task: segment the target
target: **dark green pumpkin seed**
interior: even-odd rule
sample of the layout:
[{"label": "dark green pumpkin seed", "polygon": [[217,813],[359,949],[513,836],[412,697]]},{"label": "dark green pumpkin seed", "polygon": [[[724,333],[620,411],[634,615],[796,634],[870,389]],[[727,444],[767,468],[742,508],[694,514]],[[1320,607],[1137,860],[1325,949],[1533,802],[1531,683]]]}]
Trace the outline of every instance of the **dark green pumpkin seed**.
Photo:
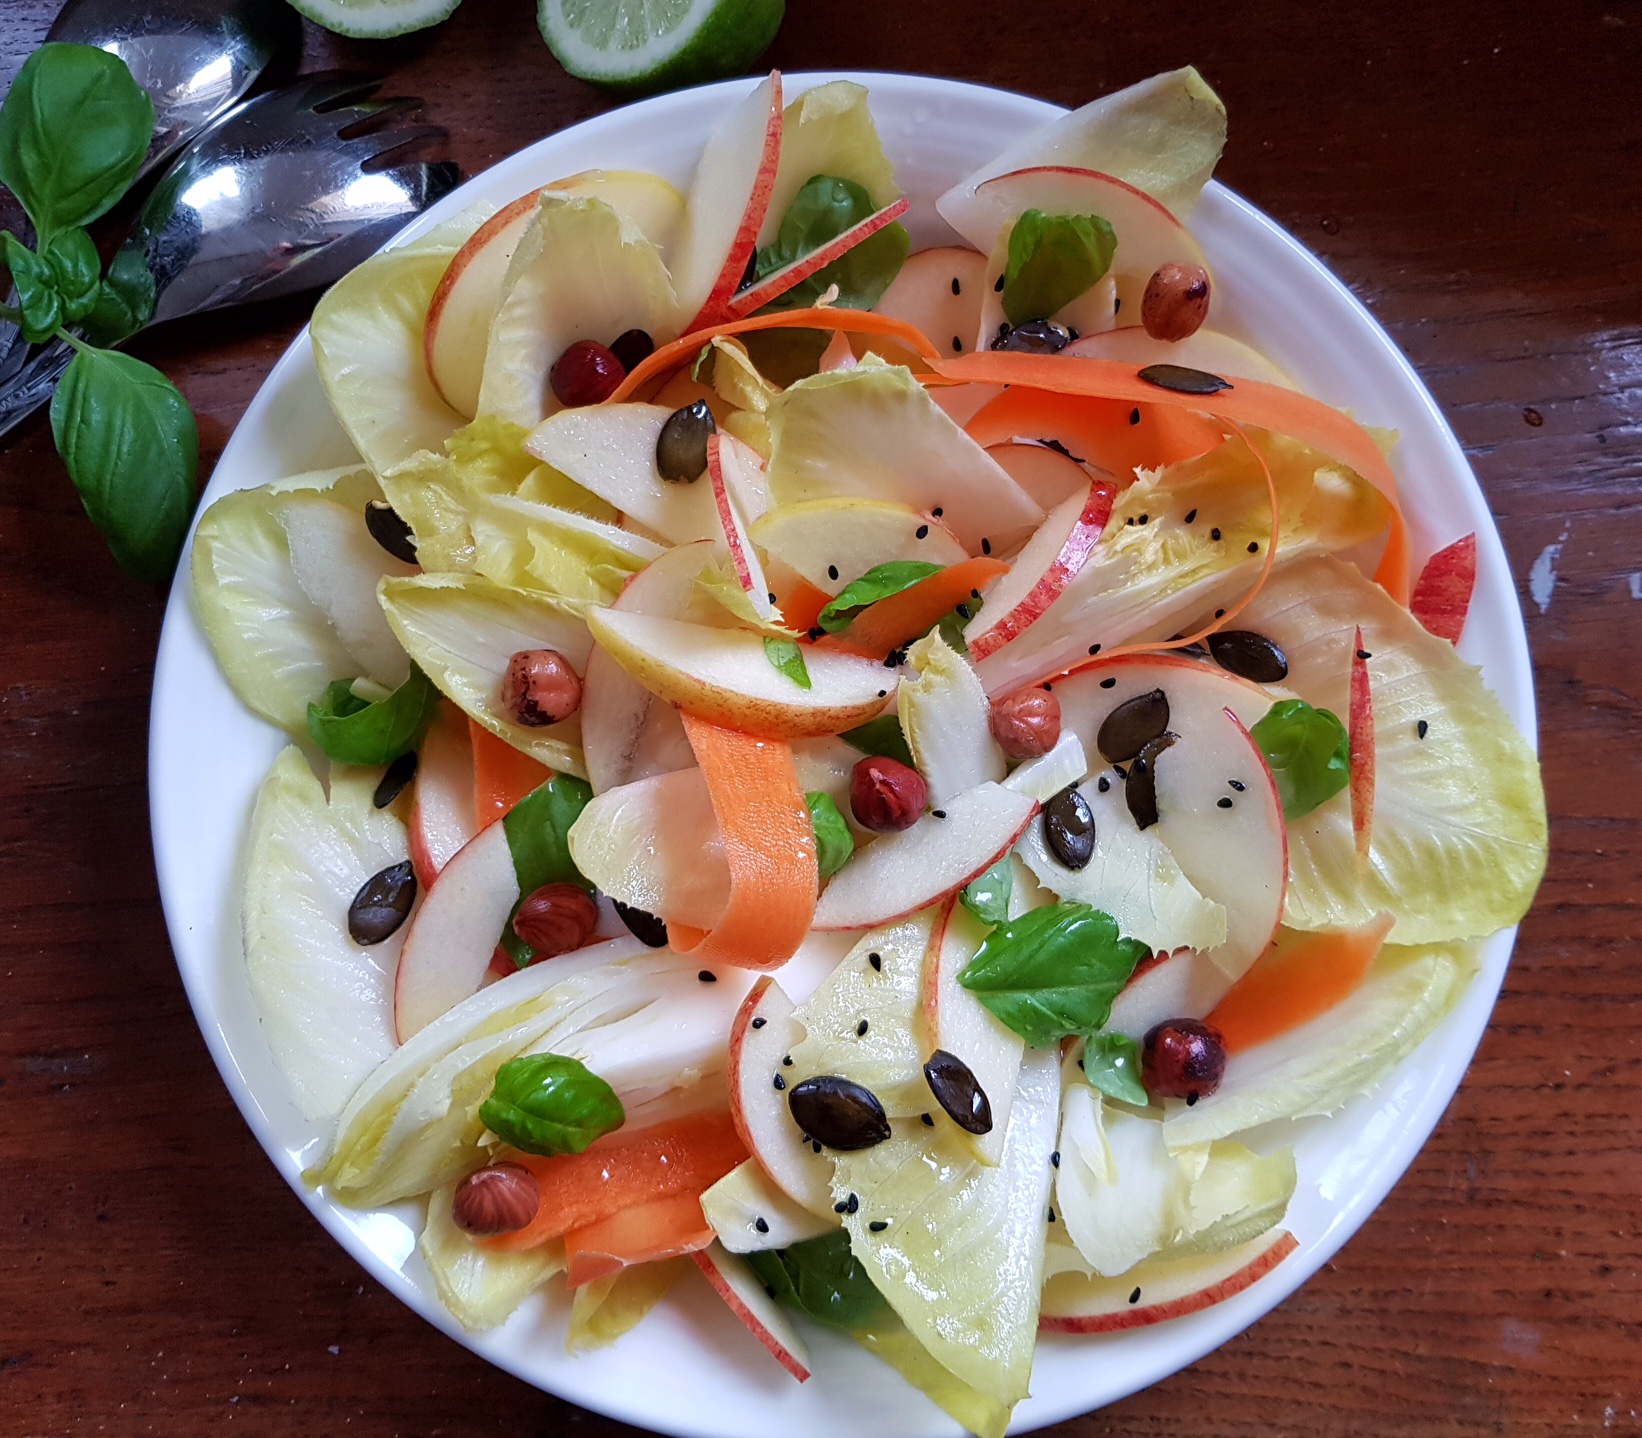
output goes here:
[{"label": "dark green pumpkin seed", "polygon": [[1229,672],[1258,683],[1279,683],[1288,675],[1288,667],[1285,654],[1274,641],[1254,631],[1242,630],[1225,630],[1210,635],[1207,642],[1215,663]]},{"label": "dark green pumpkin seed", "polygon": [[1168,726],[1170,713],[1167,695],[1161,688],[1130,699],[1114,708],[1102,723],[1097,733],[1096,742],[1099,752],[1111,764],[1126,762],[1139,754],[1146,744],[1165,732]]},{"label": "dark green pumpkin seed", "polygon": [[945,1050],[937,1049],[922,1068],[930,1089],[941,1106],[958,1126],[971,1134],[982,1135],[990,1132],[993,1126],[993,1117],[989,1100],[972,1071],[962,1059]]},{"label": "dark green pumpkin seed", "polygon": [[1178,736],[1169,731],[1148,742],[1134,760],[1125,778],[1125,798],[1126,804],[1138,828],[1143,830],[1159,821],[1155,783],[1155,768],[1157,757],[1177,740]]},{"label": "dark green pumpkin seed", "polygon": [[372,500],[367,502],[365,509],[365,520],[368,531],[380,546],[391,555],[408,564],[418,564],[416,547],[411,527],[386,500]]},{"label": "dark green pumpkin seed", "polygon": [[1198,369],[1170,364],[1153,364],[1140,369],[1137,374],[1138,379],[1157,387],[1184,394],[1207,395],[1234,388],[1230,382],[1220,377]]},{"label": "dark green pumpkin seed", "polygon": [[381,809],[391,804],[411,781],[416,773],[418,758],[416,751],[410,751],[395,758],[387,767],[373,795],[374,808]]},{"label": "dark green pumpkin seed", "polygon": [[414,902],[417,886],[411,862],[405,861],[388,867],[366,880],[357,892],[348,909],[348,927],[350,935],[357,944],[367,946],[382,942],[396,932],[406,919]]},{"label": "dark green pumpkin seed", "polygon": [[656,445],[656,466],[662,478],[670,482],[689,483],[696,481],[706,471],[708,463],[708,440],[716,431],[716,422],[705,400],[698,400],[673,412],[663,424]]},{"label": "dark green pumpkin seed", "polygon": [[1068,869],[1081,870],[1091,861],[1095,842],[1095,827],[1091,809],[1086,799],[1072,786],[1053,797],[1044,808],[1043,823],[1045,841],[1056,858]]},{"label": "dark green pumpkin seed", "polygon": [[626,905],[618,900],[612,900],[618,915],[631,933],[647,946],[654,948],[666,947],[668,940],[665,921],[647,911]]},{"label": "dark green pumpkin seed", "polygon": [[1005,325],[989,347],[993,350],[1034,354],[1054,354],[1069,345],[1076,337],[1075,333],[1048,320],[1039,319],[1012,326]]},{"label": "dark green pumpkin seed", "polygon": [[856,1151],[874,1146],[890,1137],[890,1126],[881,1103],[871,1091],[856,1082],[837,1076],[825,1075],[808,1079],[794,1086],[788,1094],[789,1112],[801,1131],[819,1143],[839,1151]]}]

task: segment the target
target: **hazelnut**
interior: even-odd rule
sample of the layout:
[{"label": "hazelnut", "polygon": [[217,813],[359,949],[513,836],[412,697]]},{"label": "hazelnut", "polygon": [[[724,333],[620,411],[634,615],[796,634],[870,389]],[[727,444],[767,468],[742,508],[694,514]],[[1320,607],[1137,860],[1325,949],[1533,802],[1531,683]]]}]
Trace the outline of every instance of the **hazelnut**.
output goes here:
[{"label": "hazelnut", "polygon": [[1197,331],[1206,319],[1210,303],[1210,282],[1208,274],[1201,267],[1170,262],[1160,266],[1147,283],[1142,302],[1142,319],[1145,330],[1154,339],[1172,342],[1183,340]]},{"label": "hazelnut", "polygon": [[857,762],[852,769],[850,783],[850,802],[853,815],[864,827],[877,832],[904,830],[914,824],[922,814],[927,796],[927,783],[916,770],[894,759],[881,756],[869,756]]},{"label": "hazelnut", "polygon": [[581,886],[568,882],[553,882],[536,889],[521,902],[513,918],[514,934],[542,959],[580,949],[591,938],[598,921],[598,908],[593,898]]},{"label": "hazelnut", "polygon": [[535,1174],[520,1164],[500,1163],[471,1172],[457,1187],[453,1195],[451,1217],[457,1227],[468,1234],[480,1236],[514,1232],[527,1227],[536,1217],[540,1204],[540,1190]]},{"label": "hazelnut", "polygon": [[995,700],[991,705],[990,724],[993,735],[1005,755],[1012,759],[1023,760],[1046,753],[1057,743],[1061,732],[1061,706],[1054,694],[1040,687],[1028,687]]},{"label": "hazelnut", "polygon": [[566,658],[554,649],[520,650],[511,656],[502,686],[503,700],[508,710],[519,723],[535,727],[561,722],[576,711],[581,702],[582,682]]},{"label": "hazelnut", "polygon": [[1215,1028],[1195,1019],[1177,1018],[1162,1022],[1148,1031],[1144,1038],[1142,1060],[1142,1076],[1145,1087],[1152,1096],[1183,1098],[1190,1103],[1217,1090],[1228,1058],[1222,1037]]}]

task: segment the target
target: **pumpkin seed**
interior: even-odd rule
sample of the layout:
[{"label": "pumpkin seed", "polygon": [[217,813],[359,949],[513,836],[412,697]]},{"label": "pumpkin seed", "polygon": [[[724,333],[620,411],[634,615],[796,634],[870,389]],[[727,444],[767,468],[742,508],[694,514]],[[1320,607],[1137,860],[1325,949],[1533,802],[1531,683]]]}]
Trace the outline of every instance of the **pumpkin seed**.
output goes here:
[{"label": "pumpkin seed", "polygon": [[1177,740],[1178,736],[1171,732],[1166,732],[1147,743],[1134,760],[1125,778],[1125,798],[1126,804],[1138,828],[1143,830],[1158,822],[1155,780],[1155,765],[1157,757]]},{"label": "pumpkin seed", "polygon": [[993,1126],[993,1116],[988,1098],[972,1071],[959,1057],[945,1050],[936,1049],[923,1067],[925,1078],[934,1096],[953,1121],[969,1133],[980,1135],[990,1132]]},{"label": "pumpkin seed", "polygon": [[871,1091],[854,1081],[836,1075],[822,1075],[805,1080],[793,1087],[788,1094],[789,1112],[801,1130],[816,1142],[839,1151],[856,1151],[874,1146],[890,1137],[890,1126],[881,1103]]},{"label": "pumpkin seed", "polygon": [[1137,371],[1138,378],[1157,387],[1184,394],[1207,395],[1234,388],[1231,382],[1205,371],[1193,368],[1171,364],[1152,364]]},{"label": "pumpkin seed", "polygon": [[411,863],[407,860],[384,869],[365,881],[352,900],[348,912],[349,934],[358,945],[367,946],[382,942],[395,933],[408,916],[416,895],[416,881]]},{"label": "pumpkin seed", "polygon": [[1146,744],[1167,730],[1170,714],[1167,695],[1161,688],[1130,699],[1114,708],[1102,723],[1097,733],[1096,742],[1099,752],[1110,763],[1122,763],[1137,756]]}]

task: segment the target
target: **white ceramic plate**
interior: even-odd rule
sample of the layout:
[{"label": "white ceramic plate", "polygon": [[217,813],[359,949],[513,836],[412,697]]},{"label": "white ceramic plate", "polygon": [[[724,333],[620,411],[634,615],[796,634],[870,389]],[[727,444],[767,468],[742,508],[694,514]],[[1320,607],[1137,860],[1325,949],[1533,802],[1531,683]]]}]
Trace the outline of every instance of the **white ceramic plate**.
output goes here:
[{"label": "white ceramic plate", "polygon": [[[171,595],[156,666],[150,751],[153,840],[164,909],[182,977],[206,1041],[237,1104],[277,1168],[336,1239],[388,1289],[436,1326],[507,1371],[585,1407],[667,1433],[717,1438],[953,1435],[959,1427],[845,1337],[814,1330],[815,1377],[800,1387],[763,1353],[706,1286],[691,1275],[659,1310],[611,1349],[572,1359],[562,1351],[568,1303],[559,1288],[533,1299],[499,1331],[464,1335],[438,1302],[413,1245],[420,1216],[413,1204],[378,1213],[352,1213],[307,1190],[299,1175],[315,1153],[316,1133],[291,1104],[260,1032],[240,950],[238,896],[246,828],[254,794],[285,738],[242,708],[218,670],[199,623],[184,565]],[[1535,724],[1528,649],[1505,554],[1477,483],[1433,400],[1392,341],[1348,291],[1282,229],[1229,191],[1211,183],[1190,222],[1217,274],[1217,324],[1258,345],[1311,393],[1403,436],[1394,458],[1418,556],[1473,529],[1479,540],[1478,589],[1462,646],[1530,740]],[[1287,1222],[1301,1246],[1277,1271],[1230,1301],[1183,1319],[1104,1338],[1046,1337],[1039,1343],[1031,1398],[1016,1410],[1017,1431],[1048,1424],[1127,1395],[1198,1359],[1268,1311],[1324,1263],[1362,1223],[1410,1163],[1454,1093],[1486,1024],[1510,953],[1514,930],[1487,941],[1484,970],[1440,1029],[1376,1091],[1329,1119],[1291,1127],[1301,1177]],[[914,248],[950,239],[931,202],[949,185],[1058,110],[1038,100],[943,80],[862,73],[882,138],[911,201]],[[646,100],[544,139],[472,180],[399,235],[399,244],[478,199],[501,204],[553,177],[595,166],[652,169],[685,186],[705,136],[749,80]],[[277,364],[226,447],[200,507],[230,490],[355,459],[320,388],[305,330]],[[788,75],[787,96],[839,75]]]}]

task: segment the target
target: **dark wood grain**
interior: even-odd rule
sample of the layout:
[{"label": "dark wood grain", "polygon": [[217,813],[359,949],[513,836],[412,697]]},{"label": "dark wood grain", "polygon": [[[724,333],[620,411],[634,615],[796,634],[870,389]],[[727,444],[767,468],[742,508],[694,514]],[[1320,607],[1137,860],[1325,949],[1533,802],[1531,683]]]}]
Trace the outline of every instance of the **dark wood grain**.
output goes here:
[{"label": "dark wood grain", "polygon": [[[1453,423],[1497,513],[1529,620],[1553,820],[1551,873],[1523,932],[1493,1025],[1453,1107],[1403,1182],[1333,1264],[1254,1328],[1179,1376],[1058,1431],[1070,1435],[1537,1435],[1642,1430],[1642,598],[1642,6],[1632,0],[1499,5],[1254,3],[1231,6],[796,0],[770,60],[783,67],[922,70],[1031,92],[1067,104],[1190,59],[1221,91],[1233,120],[1222,176],[1328,259],[1411,355]],[[123,579],[88,526],[37,418],[0,452],[0,1434],[434,1434],[626,1433],[493,1371],[383,1294],[306,1215],[251,1139],[206,1056],[175,973],[156,897],[145,812],[146,701],[163,596]],[[608,103],[559,71],[535,34],[528,0],[471,0],[439,31],[373,47],[309,31],[304,62],[385,68],[399,91],[424,96],[468,174]],[[174,376],[199,413],[209,462],[307,311],[293,304],[217,318],[145,340],[138,351]],[[0,0],[0,84],[44,34],[54,3]],[[1558,581],[1544,610],[1529,596],[1528,573],[1551,545]]]}]

